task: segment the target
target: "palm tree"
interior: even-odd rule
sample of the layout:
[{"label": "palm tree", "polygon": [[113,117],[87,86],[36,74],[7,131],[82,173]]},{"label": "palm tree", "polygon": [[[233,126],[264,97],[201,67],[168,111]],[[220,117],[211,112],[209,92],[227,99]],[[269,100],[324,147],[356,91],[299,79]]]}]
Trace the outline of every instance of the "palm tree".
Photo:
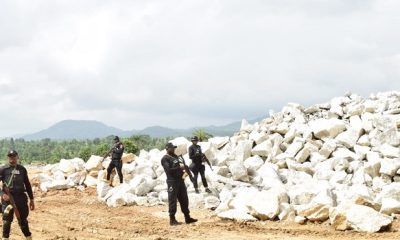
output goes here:
[{"label": "palm tree", "polygon": [[213,137],[213,135],[209,133],[208,133],[203,129],[198,129],[196,130],[192,133],[193,135],[198,137],[200,141],[207,141],[208,139]]}]

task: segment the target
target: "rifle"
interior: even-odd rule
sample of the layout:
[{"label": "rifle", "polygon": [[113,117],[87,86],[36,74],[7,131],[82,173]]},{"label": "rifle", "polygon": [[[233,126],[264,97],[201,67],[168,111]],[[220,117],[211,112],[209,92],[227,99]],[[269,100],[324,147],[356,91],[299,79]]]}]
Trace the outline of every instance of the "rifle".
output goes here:
[{"label": "rifle", "polygon": [[103,159],[100,161],[102,162],[106,159],[104,158],[108,158],[106,157],[110,155],[110,154],[114,149],[117,145],[118,144],[114,144],[110,150],[105,154],[107,155],[104,155]]},{"label": "rifle", "polygon": [[[13,210],[14,208],[14,213],[18,221],[22,220],[20,218],[20,213],[16,205],[13,197],[11,193],[10,192],[8,187],[4,186],[3,189],[5,193],[9,196],[9,201],[12,207]],[[11,210],[10,208],[9,212]]]},{"label": "rifle", "polygon": [[202,161],[205,161],[209,166],[212,171],[213,171],[212,165],[211,164],[207,157],[204,155],[206,154],[202,154]]},{"label": "rifle", "polygon": [[181,163],[184,165],[184,169],[186,173],[189,177],[191,182],[194,183],[194,181],[195,181],[193,176],[192,173],[189,168],[186,164],[184,159],[182,155],[179,155],[181,156],[177,156],[181,159]]}]

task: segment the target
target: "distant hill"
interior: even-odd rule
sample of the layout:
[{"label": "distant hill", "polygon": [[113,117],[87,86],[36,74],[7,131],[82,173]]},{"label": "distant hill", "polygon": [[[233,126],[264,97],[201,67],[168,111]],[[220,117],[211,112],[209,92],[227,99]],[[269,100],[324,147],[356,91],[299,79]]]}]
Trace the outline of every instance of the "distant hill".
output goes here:
[{"label": "distant hill", "polygon": [[48,128],[32,134],[25,135],[21,137],[27,140],[35,140],[47,138],[58,140],[69,139],[89,139],[100,138],[105,137],[111,135],[118,135],[125,136],[130,135],[128,131],[124,131],[120,129],[105,125],[105,124],[98,121],[86,120],[65,120],[60,122],[59,122]]},{"label": "distant hill", "polygon": [[[215,126],[197,127],[186,129],[175,129],[159,126],[154,126],[148,127],[142,130],[134,130],[128,131],[109,126],[101,122],[92,120],[66,120],[59,122],[48,128],[32,134],[24,135],[17,137],[27,140],[36,140],[48,138],[56,140],[79,139],[88,139],[101,138],[113,135],[117,135],[123,137],[127,137],[133,135],[148,135],[152,137],[167,137],[186,136],[190,136],[192,132],[198,129],[203,129],[207,132],[215,136],[231,136],[240,129],[241,121],[234,122],[223,126]],[[248,122],[255,122],[260,120],[263,118],[259,118]]]}]

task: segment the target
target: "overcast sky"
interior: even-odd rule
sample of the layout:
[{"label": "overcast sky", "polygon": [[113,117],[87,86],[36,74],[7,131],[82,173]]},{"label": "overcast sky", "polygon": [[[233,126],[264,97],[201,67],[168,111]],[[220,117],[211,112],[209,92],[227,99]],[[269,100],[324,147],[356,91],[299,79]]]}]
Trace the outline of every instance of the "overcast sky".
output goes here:
[{"label": "overcast sky", "polygon": [[38,1],[2,0],[0,4],[0,136],[35,132],[64,119],[94,119],[125,130],[138,129],[153,125],[172,127],[187,127],[213,124],[218,125],[245,118],[249,119],[267,115],[269,109],[280,110],[287,102],[297,102],[307,106],[325,101],[349,91],[366,96],[374,92],[400,89],[400,1],[394,0],[258,0],[209,0],[156,1],[58,0]]}]

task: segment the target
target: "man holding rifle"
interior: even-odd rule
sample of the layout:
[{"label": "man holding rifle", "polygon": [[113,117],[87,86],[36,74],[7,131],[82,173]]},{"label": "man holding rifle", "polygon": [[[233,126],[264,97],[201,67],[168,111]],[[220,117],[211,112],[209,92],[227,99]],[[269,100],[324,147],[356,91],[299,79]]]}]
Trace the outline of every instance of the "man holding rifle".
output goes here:
[{"label": "man holding rifle", "polygon": [[[14,214],[18,221],[20,227],[26,239],[31,239],[31,232],[30,232],[27,218],[29,214],[29,210],[34,210],[35,207],[33,193],[26,168],[16,162],[19,160],[18,154],[15,150],[11,150],[7,153],[9,164],[4,165],[0,170],[0,180],[3,184],[2,189],[0,192],[2,204],[3,230],[3,240],[9,240],[10,229]],[[28,199],[26,193],[28,194],[30,200],[28,209]]]},{"label": "man holding rifle", "polygon": [[204,161],[207,162],[211,169],[212,169],[212,167],[209,161],[206,157],[202,152],[201,146],[197,144],[199,140],[197,136],[195,136],[191,138],[192,144],[189,148],[189,157],[192,161],[192,163],[190,166],[191,171],[193,172],[194,178],[193,185],[194,183],[195,192],[199,194],[197,178],[198,180],[198,174],[200,173],[203,185],[207,193],[211,193],[211,191],[208,187],[207,181],[205,177],[205,170]]},{"label": "man holding rifle", "polygon": [[115,135],[114,140],[114,144],[112,148],[107,154],[104,158],[106,158],[110,153],[111,155],[111,161],[107,169],[107,179],[109,182],[111,174],[111,172],[115,167],[119,177],[119,179],[121,184],[123,183],[122,164],[122,157],[124,150],[124,146],[120,141],[119,137]]},{"label": "man holding rifle", "polygon": [[177,201],[179,201],[182,211],[185,217],[186,224],[197,222],[197,219],[190,218],[189,209],[188,207],[189,203],[188,196],[186,186],[183,178],[185,167],[183,162],[179,161],[179,157],[175,154],[175,150],[176,146],[169,142],[165,147],[167,154],[161,159],[161,163],[163,167],[167,177],[168,195],[169,209],[170,225],[172,226],[180,224],[176,219],[175,216],[177,209]]}]

